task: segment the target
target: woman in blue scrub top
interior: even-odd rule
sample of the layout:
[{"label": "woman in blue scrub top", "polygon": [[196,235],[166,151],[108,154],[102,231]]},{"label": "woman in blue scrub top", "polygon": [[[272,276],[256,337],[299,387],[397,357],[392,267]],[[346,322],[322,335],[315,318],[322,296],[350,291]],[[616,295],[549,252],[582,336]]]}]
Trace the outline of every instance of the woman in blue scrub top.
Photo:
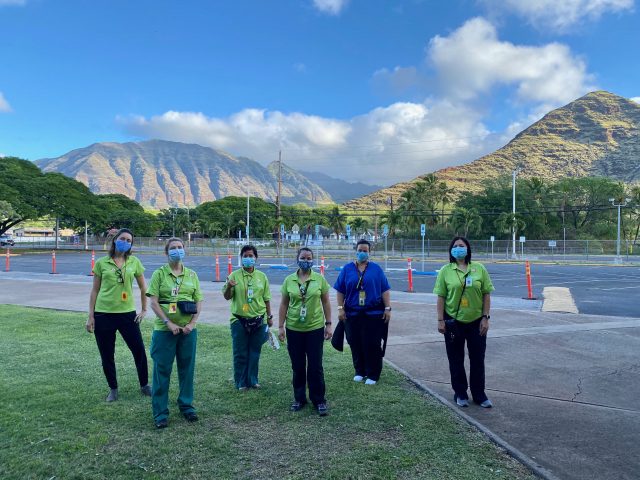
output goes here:
[{"label": "woman in blue scrub top", "polygon": [[339,321],[345,322],[345,331],[347,340],[351,348],[353,364],[355,371],[354,382],[361,382],[366,379],[365,384],[375,386],[381,374],[383,353],[382,342],[385,341],[391,316],[390,287],[382,268],[376,263],[369,261],[370,243],[363,239],[356,244],[356,261],[345,264],[334,286],[337,291],[338,315]]}]

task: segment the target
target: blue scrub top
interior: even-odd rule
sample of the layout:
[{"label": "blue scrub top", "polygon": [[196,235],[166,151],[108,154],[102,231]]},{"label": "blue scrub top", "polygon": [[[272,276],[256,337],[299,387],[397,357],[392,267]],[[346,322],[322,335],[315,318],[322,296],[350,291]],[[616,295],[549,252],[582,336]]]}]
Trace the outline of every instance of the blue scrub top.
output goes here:
[{"label": "blue scrub top", "polygon": [[[341,293],[345,296],[344,308],[347,316],[354,316],[363,312],[372,315],[384,313],[384,304],[382,298],[382,294],[391,288],[385,275],[381,267],[376,263],[369,261],[368,265],[362,278],[362,284],[358,287],[360,276],[355,262],[351,262],[345,265],[341,271],[334,285],[334,289]],[[359,305],[359,290],[364,289],[366,296],[364,307]]]}]

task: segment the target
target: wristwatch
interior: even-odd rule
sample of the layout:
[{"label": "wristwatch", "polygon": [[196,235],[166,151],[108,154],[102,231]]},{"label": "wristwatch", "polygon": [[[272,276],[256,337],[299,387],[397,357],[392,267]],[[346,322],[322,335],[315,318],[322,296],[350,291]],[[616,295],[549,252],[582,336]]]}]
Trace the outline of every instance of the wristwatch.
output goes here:
[{"label": "wristwatch", "polygon": [[268,315],[267,318],[268,320],[272,320],[273,319],[273,315],[271,314],[272,315]]},{"label": "wristwatch", "polygon": [[388,306],[390,307],[385,307],[385,311],[391,311],[392,309],[392,307]]},{"label": "wristwatch", "polygon": [[487,314],[483,314],[481,318],[486,318],[488,320],[490,319],[490,315]]},{"label": "wristwatch", "polygon": [[325,322],[325,326],[333,325],[332,324],[332,322],[328,321],[329,322]]}]

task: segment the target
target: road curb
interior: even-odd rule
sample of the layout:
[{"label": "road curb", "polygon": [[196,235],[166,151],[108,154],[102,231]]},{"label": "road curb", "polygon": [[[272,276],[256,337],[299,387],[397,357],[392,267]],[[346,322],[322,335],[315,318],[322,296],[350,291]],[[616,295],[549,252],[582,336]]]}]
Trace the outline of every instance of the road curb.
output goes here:
[{"label": "road curb", "polygon": [[513,446],[496,434],[472,417],[464,413],[460,408],[456,407],[445,398],[418,380],[414,378],[406,371],[391,361],[385,358],[384,361],[391,367],[406,378],[418,388],[433,397],[469,424],[479,430],[495,444],[508,452],[513,457],[532,471],[536,475],[546,480],[562,480],[531,458]]}]

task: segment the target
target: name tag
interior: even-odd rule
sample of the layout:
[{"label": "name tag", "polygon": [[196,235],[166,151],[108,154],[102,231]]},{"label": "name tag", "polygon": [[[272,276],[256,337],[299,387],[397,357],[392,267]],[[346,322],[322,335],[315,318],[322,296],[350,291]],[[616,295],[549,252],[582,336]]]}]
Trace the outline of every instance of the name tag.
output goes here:
[{"label": "name tag", "polygon": [[248,297],[251,298],[253,297],[254,293],[253,289],[252,288],[248,288],[247,293]]},{"label": "name tag", "polygon": [[306,318],[307,312],[307,308],[306,306],[302,306],[300,310],[300,321],[303,322]]},{"label": "name tag", "polygon": [[473,285],[473,278],[469,276],[467,276],[466,279],[466,287],[472,287]]},{"label": "name tag", "polygon": [[171,303],[169,304],[168,313],[172,314],[177,312],[177,303]]},{"label": "name tag", "polygon": [[177,296],[178,294],[179,289],[178,287],[171,289],[171,295],[173,296]]},{"label": "name tag", "polygon": [[366,300],[366,293],[364,290],[360,290],[362,291],[359,291],[359,306],[365,306]]}]

